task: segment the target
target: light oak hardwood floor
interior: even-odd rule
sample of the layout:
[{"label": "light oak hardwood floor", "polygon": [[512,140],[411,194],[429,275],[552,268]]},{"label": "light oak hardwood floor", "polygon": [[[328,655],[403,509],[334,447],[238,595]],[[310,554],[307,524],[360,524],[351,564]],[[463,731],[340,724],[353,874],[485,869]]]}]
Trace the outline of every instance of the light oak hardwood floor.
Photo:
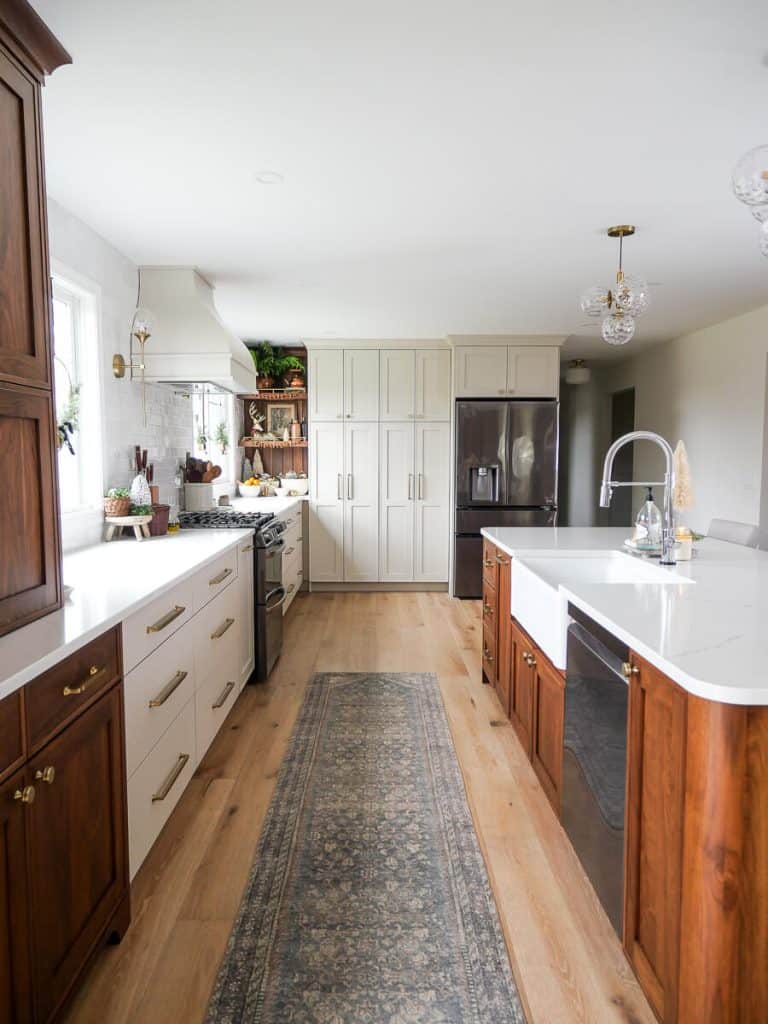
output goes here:
[{"label": "light oak hardwood floor", "polygon": [[267,686],[245,689],[134,882],[132,926],[120,945],[101,950],[68,1016],[66,1024],[192,1024],[201,1021],[247,877],[283,754],[309,677],[316,671],[432,671],[438,675],[471,807],[509,948],[512,964],[530,1024],[651,1024],[655,1021],[614,935],[491,689],[480,683],[481,603],[453,600],[443,593],[324,593],[299,595],[288,614],[283,654]]}]

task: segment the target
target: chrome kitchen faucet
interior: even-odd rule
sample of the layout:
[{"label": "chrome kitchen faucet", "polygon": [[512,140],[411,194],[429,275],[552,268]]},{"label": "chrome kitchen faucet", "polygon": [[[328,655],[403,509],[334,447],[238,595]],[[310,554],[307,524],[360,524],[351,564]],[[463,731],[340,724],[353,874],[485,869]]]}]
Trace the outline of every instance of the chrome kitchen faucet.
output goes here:
[{"label": "chrome kitchen faucet", "polygon": [[[674,554],[675,545],[672,496],[675,483],[674,456],[672,448],[664,438],[654,432],[638,430],[626,434],[614,441],[609,448],[605,456],[600,494],[600,507],[606,508],[610,506],[613,489],[617,487],[636,486],[664,486],[664,519],[662,531],[661,565],[676,565]],[[641,440],[654,441],[662,450],[665,457],[665,476],[663,482],[617,481],[611,480],[614,460],[617,453],[624,445]]]}]

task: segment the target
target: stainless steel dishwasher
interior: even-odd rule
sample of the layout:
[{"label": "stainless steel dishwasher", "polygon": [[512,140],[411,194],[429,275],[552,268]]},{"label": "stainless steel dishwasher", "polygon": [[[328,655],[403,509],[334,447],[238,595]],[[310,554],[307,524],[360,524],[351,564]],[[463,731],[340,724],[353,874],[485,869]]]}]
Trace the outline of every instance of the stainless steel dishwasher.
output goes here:
[{"label": "stainless steel dishwasher", "polygon": [[629,657],[628,647],[575,607],[569,605],[569,613],[573,620],[568,630],[566,678],[562,800],[562,823],[589,879],[615,930],[621,939],[623,922],[625,796],[627,747],[628,687],[623,668]]}]

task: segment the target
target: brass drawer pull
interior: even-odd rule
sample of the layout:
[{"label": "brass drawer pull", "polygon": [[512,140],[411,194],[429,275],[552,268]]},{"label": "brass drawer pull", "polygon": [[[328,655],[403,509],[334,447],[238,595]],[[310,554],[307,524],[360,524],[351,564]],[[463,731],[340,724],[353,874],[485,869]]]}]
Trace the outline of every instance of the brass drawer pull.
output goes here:
[{"label": "brass drawer pull", "polygon": [[497,564],[502,565],[506,565],[506,560],[501,556],[497,554],[496,557],[495,555]]},{"label": "brass drawer pull", "polygon": [[233,571],[232,568],[226,568],[220,573],[214,577],[209,580],[209,586],[217,585],[223,582],[227,577],[231,575]]},{"label": "brass drawer pull", "polygon": [[149,708],[157,708],[163,705],[187,677],[188,673],[180,669],[160,692],[157,696],[149,701]]},{"label": "brass drawer pull", "polygon": [[536,659],[528,652],[523,652],[523,659],[525,660],[529,667],[536,667]]},{"label": "brass drawer pull", "polygon": [[147,634],[157,633],[165,629],[168,625],[185,612],[186,607],[177,605],[153,624],[146,627]]},{"label": "brass drawer pull", "polygon": [[250,544],[240,550],[244,553],[252,551],[254,549],[254,545]]},{"label": "brass drawer pull", "polygon": [[301,543],[303,541],[303,537],[301,536],[300,535],[297,539],[297,543]]},{"label": "brass drawer pull", "polygon": [[493,657],[488,649],[489,648],[485,648],[483,652],[483,659],[489,662],[493,662]]},{"label": "brass drawer pull", "polygon": [[293,546],[292,546],[285,551],[285,555],[289,555],[293,553],[295,549]]},{"label": "brass drawer pull", "polygon": [[80,695],[84,693],[106,673],[106,666],[99,667],[91,666],[88,676],[75,686],[65,686],[62,692],[63,696]]},{"label": "brass drawer pull", "polygon": [[492,615],[494,610],[492,605],[484,601],[483,608],[483,613]]},{"label": "brass drawer pull", "polygon": [[179,755],[177,762],[158,791],[152,797],[152,802],[160,802],[165,800],[190,759],[190,755],[184,753]]},{"label": "brass drawer pull", "polygon": [[295,588],[295,584],[291,583],[287,588],[287,592],[288,594],[292,593]]},{"label": "brass drawer pull", "polygon": [[226,702],[231,693],[235,687],[235,682],[231,681],[226,684],[226,685],[220,696],[212,706],[212,710],[220,709]]},{"label": "brass drawer pull", "polygon": [[235,618],[227,618],[219,628],[210,635],[210,640],[215,640],[221,638],[235,622]]},{"label": "brass drawer pull", "polygon": [[638,667],[633,665],[629,662],[624,662],[622,665],[622,673],[625,678],[629,679],[633,675],[638,675],[640,671]]},{"label": "brass drawer pull", "polygon": [[53,784],[56,776],[56,771],[54,766],[50,765],[38,770],[35,773],[35,779],[49,785]]},{"label": "brass drawer pull", "polygon": [[13,797],[14,801],[19,801],[25,804],[30,804],[34,803],[35,797],[35,786],[29,785],[15,791]]},{"label": "brass drawer pull", "polygon": [[494,563],[492,559],[483,559],[483,564],[485,568],[489,568],[493,567]]}]

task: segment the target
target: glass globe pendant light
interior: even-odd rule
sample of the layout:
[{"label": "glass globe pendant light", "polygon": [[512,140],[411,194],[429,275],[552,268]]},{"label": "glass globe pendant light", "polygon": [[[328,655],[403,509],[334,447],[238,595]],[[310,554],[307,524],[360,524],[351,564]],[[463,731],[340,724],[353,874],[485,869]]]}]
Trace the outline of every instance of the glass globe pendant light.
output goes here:
[{"label": "glass globe pendant light", "polygon": [[649,288],[646,282],[636,275],[625,274],[623,268],[623,239],[634,234],[636,229],[633,225],[618,225],[607,229],[608,237],[619,239],[619,264],[614,287],[593,286],[583,293],[580,303],[582,312],[590,317],[602,319],[601,333],[604,340],[610,345],[622,345],[628,343],[635,334],[637,319],[647,311],[650,300]]},{"label": "glass globe pendant light", "polygon": [[760,242],[760,249],[763,255],[768,257],[768,197],[768,145],[762,145],[747,152],[738,162],[732,174],[732,190],[737,199],[749,208],[756,220],[761,223]]}]

